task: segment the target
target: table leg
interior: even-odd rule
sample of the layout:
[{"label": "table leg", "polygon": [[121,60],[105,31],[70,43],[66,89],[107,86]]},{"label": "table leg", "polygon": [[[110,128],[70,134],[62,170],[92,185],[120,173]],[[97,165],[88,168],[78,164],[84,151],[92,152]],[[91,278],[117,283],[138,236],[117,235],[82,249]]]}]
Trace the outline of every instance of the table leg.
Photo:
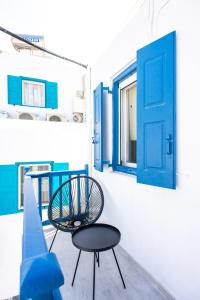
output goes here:
[{"label": "table leg", "polygon": [[100,267],[100,256],[98,251],[98,267]]},{"label": "table leg", "polygon": [[96,258],[96,252],[94,252],[94,256],[93,267],[93,300],[95,299],[95,272]]},{"label": "table leg", "polygon": [[126,289],[126,288],[122,274],[119,266],[115,252],[113,248],[112,249],[113,253],[118,269],[120,274],[120,278],[121,277],[124,288]]},{"label": "table leg", "polygon": [[73,286],[76,274],[79,261],[81,253],[81,249],[79,252],[79,253],[76,265],[74,274],[72,282],[72,286]]},{"label": "table leg", "polygon": [[96,255],[96,261],[98,265],[98,267],[100,267],[99,254],[99,252],[96,252],[95,257]]}]

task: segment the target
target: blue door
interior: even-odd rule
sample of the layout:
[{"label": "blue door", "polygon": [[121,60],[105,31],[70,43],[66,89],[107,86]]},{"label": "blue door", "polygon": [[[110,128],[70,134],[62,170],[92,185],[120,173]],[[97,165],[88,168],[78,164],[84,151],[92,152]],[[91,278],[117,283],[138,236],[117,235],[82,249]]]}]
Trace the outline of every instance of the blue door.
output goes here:
[{"label": "blue door", "polygon": [[137,181],[140,183],[175,189],[176,185],[176,148],[175,143],[176,139],[175,132],[176,123],[175,112],[175,69],[176,59],[175,50],[176,38],[175,31],[169,34],[139,50],[137,53]]}]

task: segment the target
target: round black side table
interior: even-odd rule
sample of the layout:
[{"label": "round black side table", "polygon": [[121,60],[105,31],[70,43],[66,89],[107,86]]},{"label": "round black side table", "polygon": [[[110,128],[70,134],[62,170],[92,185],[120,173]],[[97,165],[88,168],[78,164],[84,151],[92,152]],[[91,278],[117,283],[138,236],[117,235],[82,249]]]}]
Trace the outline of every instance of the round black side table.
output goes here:
[{"label": "round black side table", "polygon": [[79,248],[79,253],[72,282],[72,286],[73,286],[75,278],[80,257],[81,251],[94,252],[93,273],[93,300],[95,299],[95,271],[96,259],[99,267],[99,252],[101,252],[112,249],[112,250],[119,272],[124,288],[126,288],[124,281],[117,259],[114,249],[115,246],[119,243],[121,238],[121,234],[119,230],[115,227],[107,224],[96,223],[91,225],[81,227],[75,231],[72,235],[72,241],[75,247]]}]

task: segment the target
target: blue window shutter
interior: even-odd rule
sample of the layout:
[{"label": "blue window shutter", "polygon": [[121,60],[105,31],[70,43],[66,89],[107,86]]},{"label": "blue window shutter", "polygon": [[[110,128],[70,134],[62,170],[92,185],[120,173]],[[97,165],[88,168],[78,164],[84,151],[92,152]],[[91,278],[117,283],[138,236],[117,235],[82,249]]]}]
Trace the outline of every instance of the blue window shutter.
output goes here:
[{"label": "blue window shutter", "polygon": [[103,83],[101,82],[94,91],[94,142],[93,140],[94,146],[94,168],[99,171],[103,173]]},{"label": "blue window shutter", "polygon": [[176,149],[175,144],[176,140],[175,131],[175,73],[176,57],[175,53],[176,43],[176,38],[175,31],[169,34],[139,50],[137,53],[137,181],[140,183],[174,189],[176,188]]},{"label": "blue window shutter", "polygon": [[53,166],[53,171],[62,171],[70,169],[69,168],[69,163],[63,162],[61,163],[54,163]]},{"label": "blue window shutter", "polygon": [[8,104],[18,105],[22,105],[22,81],[21,77],[17,76],[8,75],[7,80],[8,78]]},{"label": "blue window shutter", "polygon": [[[53,171],[62,171],[69,170],[69,163],[63,162],[61,163],[54,163],[53,166]],[[55,192],[58,188],[60,185],[58,176],[57,176],[53,178],[53,192]],[[68,176],[62,176],[62,183],[68,180]]]},{"label": "blue window shutter", "polygon": [[18,211],[18,167],[15,165],[0,165],[0,215],[10,214],[15,213]]},{"label": "blue window shutter", "polygon": [[54,108],[54,109],[58,108],[58,84],[55,82],[48,82],[47,80],[45,87],[45,107],[48,108]]}]

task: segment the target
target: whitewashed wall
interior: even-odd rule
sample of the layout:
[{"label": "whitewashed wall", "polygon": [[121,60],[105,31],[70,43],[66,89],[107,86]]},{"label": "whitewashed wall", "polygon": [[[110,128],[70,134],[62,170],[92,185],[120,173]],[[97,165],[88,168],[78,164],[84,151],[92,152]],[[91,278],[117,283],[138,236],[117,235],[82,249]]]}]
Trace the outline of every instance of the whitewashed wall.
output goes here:
[{"label": "whitewashed wall", "polygon": [[1,142],[0,159],[0,164],[11,164],[16,162],[31,161],[43,161],[52,160],[58,162],[69,162],[70,168],[79,168],[83,167],[85,163],[88,163],[89,157],[88,151],[89,147],[88,142],[88,128],[85,124],[62,122],[48,122],[24,120],[4,119],[0,119],[0,138]]},{"label": "whitewashed wall", "polygon": [[[134,176],[117,173],[113,173],[111,169],[107,169],[102,173],[93,170],[93,174],[103,186],[105,197],[104,220],[119,227],[122,233],[121,245],[170,293],[178,300],[200,300],[200,206],[199,173],[200,161],[199,157],[200,149],[199,128],[198,124],[200,107],[199,96],[200,43],[199,39],[200,17],[200,4],[199,0],[185,1],[178,0],[165,1],[157,0],[155,1],[143,1],[139,12],[116,38],[98,62],[92,69],[92,84],[93,90],[101,80],[112,88],[112,78],[131,62],[135,61],[136,50],[156,39],[174,30],[177,32],[177,190],[164,189],[145,185],[137,184]],[[106,101],[106,159],[112,159],[112,100],[110,94]]]},{"label": "whitewashed wall", "polygon": [[[58,59],[54,59],[51,57],[39,57],[21,53],[9,53],[1,52],[0,57],[0,110],[37,112],[50,112],[54,113],[58,112],[67,115],[72,121],[73,100],[76,96],[76,90],[83,90],[83,76],[87,70]],[[89,160],[88,149],[89,149],[88,138],[88,132],[87,125],[69,122],[55,122],[22,120],[12,119],[6,119],[0,118],[0,139],[1,143],[0,156],[0,164],[5,164],[14,163],[17,161],[33,161],[52,160],[60,162],[65,161],[69,162],[71,167],[80,167]],[[58,83],[58,109],[48,109],[8,105],[7,79],[7,75],[21,76],[37,78],[53,81]]]},{"label": "whitewashed wall", "polygon": [[[42,112],[42,111],[66,113],[71,120],[72,118],[72,101],[76,96],[76,90],[83,90],[83,82],[82,78],[86,71],[86,70],[78,66],[69,63],[63,60],[55,59],[49,56],[40,57],[31,55],[27,53],[12,53],[0,52],[0,70],[1,68],[0,77],[0,110],[6,109],[13,110],[21,111],[38,112]],[[7,75],[22,76],[42,79],[59,83],[58,84],[58,109],[48,109],[29,107],[18,106],[8,105],[7,82]]]}]

